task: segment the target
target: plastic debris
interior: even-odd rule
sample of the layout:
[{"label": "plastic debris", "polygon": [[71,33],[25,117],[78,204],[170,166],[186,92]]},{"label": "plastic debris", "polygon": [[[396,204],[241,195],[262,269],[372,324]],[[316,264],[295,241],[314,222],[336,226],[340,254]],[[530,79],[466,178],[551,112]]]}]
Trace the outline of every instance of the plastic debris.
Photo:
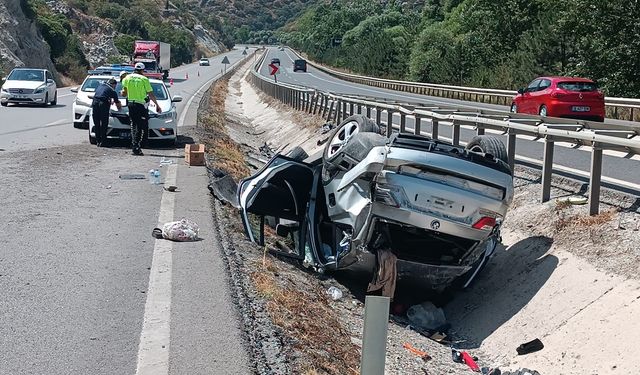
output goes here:
[{"label": "plastic debris", "polygon": [[162,157],[160,161],[160,167],[165,166],[171,165],[175,162],[171,159],[167,159],[164,157]]},{"label": "plastic debris", "polygon": [[331,123],[325,123],[322,127],[322,129],[321,134],[325,134],[331,131],[335,126]]},{"label": "plastic debris", "polygon": [[428,353],[418,349],[414,347],[410,344],[409,343],[405,343],[404,342],[403,347],[412,353],[417,355],[422,359],[425,361],[431,360],[433,358],[432,357],[428,355]]},{"label": "plastic debris", "polygon": [[544,347],[543,343],[537,338],[529,342],[521,344],[516,350],[519,355],[523,355],[538,351],[544,348]]},{"label": "plastic debris", "polygon": [[155,238],[159,238],[183,242],[199,240],[198,234],[199,228],[195,222],[183,218],[182,220],[164,224],[162,229],[158,228],[154,228],[152,234]]},{"label": "plastic debris", "polygon": [[342,298],[344,296],[343,295],[342,291],[338,288],[334,286],[332,286],[325,292],[334,300],[338,300]]},{"label": "plastic debris", "polygon": [[463,363],[467,365],[472,371],[477,372],[481,371],[479,367],[475,361],[473,357],[472,357],[465,351],[460,351],[456,349],[452,348],[452,360],[457,363]]},{"label": "plastic debris", "polygon": [[119,177],[120,179],[127,180],[133,180],[138,179],[143,180],[141,179],[146,179],[146,176],[143,174],[120,174]]},{"label": "plastic debris", "polygon": [[410,322],[416,327],[428,330],[435,330],[446,324],[446,319],[443,310],[437,307],[430,301],[426,301],[420,304],[411,306],[407,311],[407,316]]}]

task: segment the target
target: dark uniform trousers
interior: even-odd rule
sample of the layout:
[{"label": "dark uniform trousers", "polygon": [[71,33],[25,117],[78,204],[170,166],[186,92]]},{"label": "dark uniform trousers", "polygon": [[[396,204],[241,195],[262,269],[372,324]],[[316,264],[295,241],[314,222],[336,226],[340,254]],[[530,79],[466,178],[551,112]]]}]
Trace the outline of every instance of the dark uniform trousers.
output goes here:
[{"label": "dark uniform trousers", "polygon": [[110,100],[94,99],[92,103],[92,117],[94,124],[94,130],[96,137],[97,142],[100,143],[106,141],[109,116],[110,104],[111,106]]},{"label": "dark uniform trousers", "polygon": [[145,132],[148,131],[148,109],[142,104],[133,102],[129,102],[128,105],[129,115],[131,123],[132,149],[136,150],[141,148],[141,143],[144,137]]}]

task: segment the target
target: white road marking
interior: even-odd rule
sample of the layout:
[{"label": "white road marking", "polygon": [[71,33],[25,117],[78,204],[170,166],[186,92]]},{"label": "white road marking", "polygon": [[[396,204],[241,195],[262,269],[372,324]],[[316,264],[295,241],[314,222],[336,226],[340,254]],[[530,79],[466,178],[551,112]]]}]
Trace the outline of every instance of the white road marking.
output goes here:
[{"label": "white road marking", "polygon": [[182,127],[184,125],[184,121],[187,113],[193,101],[196,97],[205,87],[209,87],[210,84],[220,76],[220,74],[218,74],[209,80],[196,91],[187,102],[184,108],[183,109],[178,122],[178,127]]},{"label": "white road marking", "polygon": [[[163,375],[169,373],[170,329],[172,285],[172,258],[173,242],[166,240],[156,239],[154,248],[145,308],[143,325],[140,337],[138,353],[136,375]],[[175,194],[163,190],[158,221],[158,227],[162,227],[164,223],[173,221],[175,205]],[[176,185],[177,165],[169,165],[164,185]]]}]

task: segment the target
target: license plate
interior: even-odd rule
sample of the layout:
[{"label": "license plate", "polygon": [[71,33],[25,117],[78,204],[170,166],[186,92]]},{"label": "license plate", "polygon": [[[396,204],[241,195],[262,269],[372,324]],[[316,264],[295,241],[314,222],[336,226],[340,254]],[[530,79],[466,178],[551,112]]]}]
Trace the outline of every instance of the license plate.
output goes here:
[{"label": "license plate", "polygon": [[120,131],[119,138],[122,139],[131,139],[131,134],[130,132],[122,131],[121,133]]},{"label": "license plate", "polygon": [[590,111],[590,107],[586,106],[572,106],[572,111],[577,112],[586,112]]},{"label": "license plate", "polygon": [[27,97],[24,95],[14,95],[15,98],[20,99],[24,99]]}]

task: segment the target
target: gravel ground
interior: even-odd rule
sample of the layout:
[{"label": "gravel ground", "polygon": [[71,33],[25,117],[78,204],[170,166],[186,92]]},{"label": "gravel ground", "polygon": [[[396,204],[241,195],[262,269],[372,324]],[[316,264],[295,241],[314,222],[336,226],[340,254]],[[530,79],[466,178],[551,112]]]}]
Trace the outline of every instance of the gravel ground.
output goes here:
[{"label": "gravel ground", "polygon": [[[479,357],[479,365],[488,367],[510,365],[513,349],[524,340],[515,336],[512,342],[503,342],[510,350],[503,352],[486,351],[482,343],[497,329],[525,309],[526,303],[535,297],[555,268],[564,262],[563,252],[569,252],[590,263],[598,270],[624,278],[637,279],[640,250],[639,214],[640,199],[605,189],[602,194],[601,215],[588,217],[588,206],[559,203],[554,199],[586,194],[586,185],[567,179],[554,176],[551,202],[539,205],[540,171],[518,166],[515,172],[516,191],[512,208],[505,221],[504,235],[508,242],[498,250],[496,255],[474,287],[463,293],[437,297],[436,303],[445,306],[445,311],[452,316],[451,337],[461,341],[456,345]],[[268,270],[278,280],[277,285],[300,289],[333,310],[341,326],[332,328],[338,340],[347,337],[359,358],[362,341],[364,288],[369,276],[366,272],[343,272],[333,275],[310,274],[299,266],[264,254],[263,250],[246,242],[241,234],[242,229],[235,211],[216,204],[214,211],[219,224],[227,229],[229,236],[224,241],[230,270],[238,291],[239,304],[257,357],[265,362],[259,373],[336,373],[309,363],[309,352],[316,350],[295,345],[299,341],[278,324],[272,322],[273,314],[269,308],[269,299],[257,291],[249,276],[267,261],[273,263]],[[318,118],[306,118],[302,127],[295,124],[299,114],[255,92],[247,82],[237,74],[230,80],[230,90],[226,105],[228,131],[235,142],[242,145],[248,165],[255,170],[267,156],[257,150],[265,143],[275,150],[288,150],[300,142],[309,154],[318,150],[317,141],[325,136],[320,131],[322,120]],[[470,372],[466,366],[452,361],[450,348],[427,338],[408,328],[406,324],[393,320],[389,324],[386,367],[386,374],[456,374]],[[479,302],[492,300],[492,290],[497,288],[506,304],[499,313],[478,322],[480,335],[464,319],[464,311],[472,311]],[[426,295],[419,293],[401,293],[411,287],[400,282],[398,301],[406,305],[424,300]],[[537,284],[522,288],[523,279],[530,273],[540,273],[546,270],[550,273]],[[402,347],[405,342],[427,353],[433,358],[426,362]],[[330,286],[337,286],[345,295],[337,301],[329,300],[324,293]],[[290,316],[291,320],[303,319],[305,316]],[[500,275],[493,278],[483,276],[492,273]],[[518,290],[508,288],[513,283]],[[514,257],[516,251],[523,255]]]}]

